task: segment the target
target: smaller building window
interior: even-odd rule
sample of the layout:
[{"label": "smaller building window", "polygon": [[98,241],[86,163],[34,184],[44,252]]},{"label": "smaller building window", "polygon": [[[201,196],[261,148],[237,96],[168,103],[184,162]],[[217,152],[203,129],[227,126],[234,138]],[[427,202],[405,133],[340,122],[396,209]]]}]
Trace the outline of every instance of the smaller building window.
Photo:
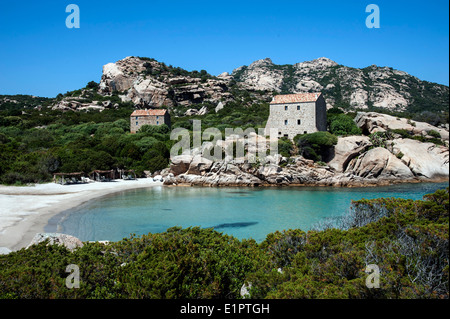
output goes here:
[{"label": "smaller building window", "polygon": [[307,134],[307,131],[304,131],[304,134]]},{"label": "smaller building window", "polygon": [[297,105],[297,110],[300,110],[300,105]]},{"label": "smaller building window", "polygon": [[286,125],[288,125],[288,120],[285,120],[284,123]]},{"label": "smaller building window", "polygon": [[159,122],[159,121],[157,121],[156,123],[158,126]]},{"label": "smaller building window", "polygon": [[138,116],[136,116],[136,120],[138,120]]},{"label": "smaller building window", "polygon": [[138,122],[136,122],[136,127],[138,124]]},{"label": "smaller building window", "polygon": [[156,116],[156,119],[159,119],[159,116]]},{"label": "smaller building window", "polygon": [[301,124],[301,120],[299,118],[297,121],[298,126],[299,125]]},{"label": "smaller building window", "polygon": [[286,104],[285,109],[286,110],[288,110],[288,106]]}]

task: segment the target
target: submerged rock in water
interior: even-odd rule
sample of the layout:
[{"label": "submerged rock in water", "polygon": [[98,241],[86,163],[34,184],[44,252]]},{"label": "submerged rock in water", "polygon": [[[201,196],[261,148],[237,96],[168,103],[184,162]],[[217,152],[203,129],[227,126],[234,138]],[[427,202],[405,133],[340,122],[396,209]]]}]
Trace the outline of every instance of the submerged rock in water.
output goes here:
[{"label": "submerged rock in water", "polygon": [[251,226],[258,224],[258,222],[237,222],[233,223],[224,223],[211,227],[215,229],[232,228],[239,228]]},{"label": "submerged rock in water", "polygon": [[49,240],[49,245],[63,245],[70,251],[72,251],[79,247],[84,246],[80,239],[70,235],[58,233],[37,233],[34,237],[31,242],[27,247],[27,249],[33,245],[38,244],[47,240]]}]

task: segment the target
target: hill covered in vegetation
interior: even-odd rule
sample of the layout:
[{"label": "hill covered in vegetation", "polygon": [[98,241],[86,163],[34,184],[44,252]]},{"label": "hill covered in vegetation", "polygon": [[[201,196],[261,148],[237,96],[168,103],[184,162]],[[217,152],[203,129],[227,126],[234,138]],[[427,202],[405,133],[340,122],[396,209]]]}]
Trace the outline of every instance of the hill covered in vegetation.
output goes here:
[{"label": "hill covered in vegetation", "polygon": [[[348,68],[328,59],[322,58],[293,65],[276,65],[269,59],[259,60],[248,66],[239,67],[232,72],[214,76],[204,70],[189,71],[145,57],[128,57],[119,61],[105,65],[100,82],[90,81],[85,87],[50,98],[22,95],[0,95],[0,184],[19,184],[49,182],[54,172],[89,172],[94,169],[124,168],[136,170],[140,176],[145,171],[155,172],[167,167],[169,160],[168,151],[174,142],[169,140],[169,128],[147,128],[135,135],[129,135],[129,116],[135,108],[156,107],[167,108],[171,116],[172,128],[181,127],[192,130],[193,119],[202,120],[202,128],[215,127],[222,131],[226,128],[261,128],[265,126],[269,113],[269,103],[274,94],[322,91],[330,107],[328,126],[329,132],[335,135],[357,135],[361,132],[353,122],[357,110],[376,111],[417,121],[424,121],[438,127],[448,127],[448,86],[422,81],[403,72],[392,69],[373,66],[363,69]],[[318,150],[303,143],[303,150],[288,141],[280,140],[279,147],[284,157],[296,151],[316,161],[324,161]],[[442,143],[437,139],[413,136],[437,144]]]}]

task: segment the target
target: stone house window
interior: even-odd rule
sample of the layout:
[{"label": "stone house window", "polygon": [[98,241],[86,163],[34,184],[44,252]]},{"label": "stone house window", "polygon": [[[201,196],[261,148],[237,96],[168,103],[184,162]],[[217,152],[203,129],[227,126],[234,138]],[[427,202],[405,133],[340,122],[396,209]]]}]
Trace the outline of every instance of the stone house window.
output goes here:
[{"label": "stone house window", "polygon": [[288,110],[288,106],[286,104],[285,109],[286,110]]},{"label": "stone house window", "polygon": [[299,125],[301,124],[301,120],[299,118],[297,121],[298,126]]},{"label": "stone house window", "polygon": [[297,105],[297,110],[300,110],[300,105]]},{"label": "stone house window", "polygon": [[159,123],[159,121],[156,121],[157,126]]},{"label": "stone house window", "polygon": [[286,125],[288,125],[288,120],[285,120],[284,123]]},{"label": "stone house window", "polygon": [[138,122],[136,122],[136,125],[138,125]]}]

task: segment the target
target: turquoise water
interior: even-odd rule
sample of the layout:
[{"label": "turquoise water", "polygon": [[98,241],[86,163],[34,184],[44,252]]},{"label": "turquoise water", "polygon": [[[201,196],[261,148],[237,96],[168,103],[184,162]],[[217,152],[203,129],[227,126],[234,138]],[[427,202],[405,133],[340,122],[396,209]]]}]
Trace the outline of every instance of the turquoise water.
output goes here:
[{"label": "turquoise water", "polygon": [[307,230],[313,225],[324,218],[342,215],[348,211],[352,200],[391,197],[422,199],[423,195],[448,186],[448,183],[419,183],[370,188],[293,187],[285,188],[213,188],[191,187],[157,187],[120,192],[90,201],[74,209],[62,213],[52,218],[44,230],[52,233],[56,231],[73,235],[84,241],[93,240],[104,240],[117,241],[134,233],[138,235],[162,232],[173,226],[190,227],[188,226],[213,227],[218,231],[240,238],[252,238],[259,242],[263,240],[267,234],[279,230],[297,228]]}]

